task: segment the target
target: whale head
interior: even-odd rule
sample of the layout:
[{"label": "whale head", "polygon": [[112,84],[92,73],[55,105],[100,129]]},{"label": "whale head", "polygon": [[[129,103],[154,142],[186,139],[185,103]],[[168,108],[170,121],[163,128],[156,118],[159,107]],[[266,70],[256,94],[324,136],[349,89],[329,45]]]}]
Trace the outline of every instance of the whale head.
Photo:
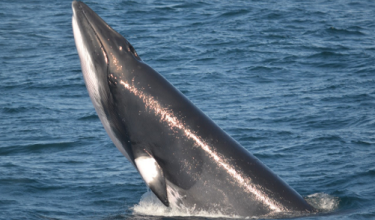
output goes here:
[{"label": "whale head", "polygon": [[148,67],[140,58],[131,44],[121,35],[113,29],[89,7],[85,4],[77,1],[73,1],[72,6],[73,13],[72,22],[74,37],[78,53],[81,63],[81,67],[87,89],[96,111],[108,134],[118,149],[134,164],[133,152],[127,144],[127,140],[122,131],[125,129],[118,119],[115,110],[113,112],[114,98],[110,88],[116,86],[122,76],[130,74],[136,69],[143,66]]},{"label": "whale head", "polygon": [[85,80],[87,85],[95,90],[95,94],[100,92],[101,87],[100,82],[114,82],[110,78],[120,74],[126,74],[127,71],[134,69],[134,66],[143,65],[143,63],[132,45],[120,34],[113,29],[89,7],[85,3],[75,1],[72,3],[73,15],[72,22],[75,40],[83,71]]}]

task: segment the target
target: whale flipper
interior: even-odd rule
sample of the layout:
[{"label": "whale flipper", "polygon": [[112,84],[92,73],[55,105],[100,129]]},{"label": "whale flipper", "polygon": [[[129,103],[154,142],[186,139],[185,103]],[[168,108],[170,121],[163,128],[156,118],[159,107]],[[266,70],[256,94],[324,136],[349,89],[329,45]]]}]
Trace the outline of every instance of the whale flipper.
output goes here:
[{"label": "whale flipper", "polygon": [[164,205],[168,207],[169,203],[167,193],[165,177],[161,168],[155,159],[150,155],[143,155],[138,157],[134,160],[137,168],[143,179],[156,196],[157,196]]}]

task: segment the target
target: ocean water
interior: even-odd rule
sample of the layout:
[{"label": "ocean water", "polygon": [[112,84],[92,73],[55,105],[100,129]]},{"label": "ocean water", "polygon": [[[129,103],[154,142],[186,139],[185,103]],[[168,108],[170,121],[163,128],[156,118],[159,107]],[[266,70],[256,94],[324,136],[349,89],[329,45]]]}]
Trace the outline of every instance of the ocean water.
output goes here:
[{"label": "ocean water", "polygon": [[[85,2],[108,23],[131,42],[142,59],[165,77],[238,142],[270,168],[311,203],[320,209],[321,213],[297,219],[375,219],[375,1],[324,0],[312,1],[237,1],[233,2],[211,1],[126,1],[92,0]],[[204,219],[227,218],[208,213],[180,213],[166,209],[149,193],[139,174],[114,146],[102,126],[90,101],[83,79],[71,27],[71,1],[14,0],[0,2],[0,219]]]}]

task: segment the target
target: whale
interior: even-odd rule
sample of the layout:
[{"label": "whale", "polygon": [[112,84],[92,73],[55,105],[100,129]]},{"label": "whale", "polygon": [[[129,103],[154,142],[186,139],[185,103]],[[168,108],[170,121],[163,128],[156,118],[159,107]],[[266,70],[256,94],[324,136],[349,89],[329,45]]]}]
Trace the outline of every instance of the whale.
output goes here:
[{"label": "whale", "polygon": [[232,216],[259,216],[277,213],[312,213],[316,210],[299,194],[265,165],[225,132],[161,75],[142,60],[132,45],[121,35],[112,28],[88,6],[82,2],[73,1],[72,6],[73,13],[72,24],[75,43],[80,61],[82,73],[88,93],[101,123],[116,147],[126,157],[139,173],[147,186],[164,205],[173,209],[181,210],[214,212]]}]

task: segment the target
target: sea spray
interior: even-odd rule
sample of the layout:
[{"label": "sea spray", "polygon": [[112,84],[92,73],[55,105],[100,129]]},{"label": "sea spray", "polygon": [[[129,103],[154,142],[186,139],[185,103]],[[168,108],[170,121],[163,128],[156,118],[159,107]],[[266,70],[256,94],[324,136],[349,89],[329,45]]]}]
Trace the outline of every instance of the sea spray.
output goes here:
[{"label": "sea spray", "polygon": [[337,209],[339,205],[339,198],[329,195],[325,193],[313,193],[315,194],[308,195],[307,198],[305,198],[308,203],[318,210],[324,212],[328,212],[333,211]]},{"label": "sea spray", "polygon": [[244,218],[239,216],[233,216],[225,215],[217,211],[213,212],[205,211],[198,211],[193,208],[191,209],[186,208],[182,207],[178,208],[173,208],[164,206],[156,196],[150,191],[148,191],[141,197],[140,202],[133,207],[133,214],[136,215],[162,216],[177,217],[177,216],[186,217],[191,216],[198,217],[221,218]]}]

